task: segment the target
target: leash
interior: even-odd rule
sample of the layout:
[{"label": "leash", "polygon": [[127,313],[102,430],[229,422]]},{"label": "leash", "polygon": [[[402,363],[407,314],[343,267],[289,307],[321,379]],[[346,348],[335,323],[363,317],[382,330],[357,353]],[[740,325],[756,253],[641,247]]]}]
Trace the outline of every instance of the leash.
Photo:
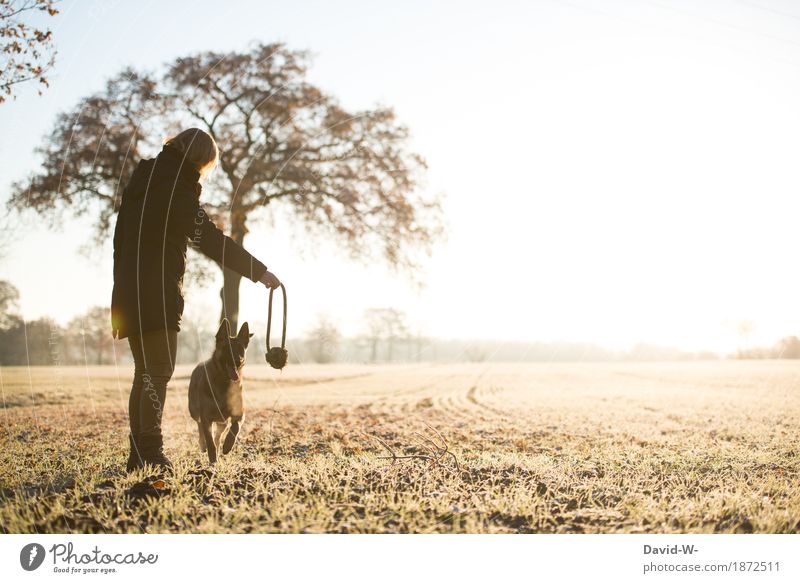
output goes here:
[{"label": "leash", "polygon": [[271,288],[269,293],[268,316],[266,336],[266,352],[265,356],[266,360],[274,369],[283,369],[287,363],[288,357],[288,352],[285,347],[286,340],[287,318],[287,298],[286,289],[281,282],[280,287],[282,291],[283,299],[283,319],[281,343],[280,347],[270,347],[271,323],[272,325],[273,302],[274,288]]}]

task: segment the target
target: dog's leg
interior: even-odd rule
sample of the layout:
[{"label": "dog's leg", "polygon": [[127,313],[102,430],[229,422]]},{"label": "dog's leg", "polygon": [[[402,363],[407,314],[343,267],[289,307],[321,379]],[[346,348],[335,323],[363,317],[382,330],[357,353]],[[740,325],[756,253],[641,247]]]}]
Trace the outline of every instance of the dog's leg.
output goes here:
[{"label": "dog's leg", "polygon": [[232,417],[230,426],[227,434],[225,438],[222,450],[223,454],[226,454],[230,452],[234,445],[241,427],[241,423],[243,423],[243,418],[239,417]]},{"label": "dog's leg", "polygon": [[220,441],[221,437],[227,426],[225,422],[221,423],[215,423],[214,434],[214,442],[217,449],[219,450],[220,446]]},{"label": "dog's leg", "polygon": [[200,451],[205,452],[207,448],[206,443],[205,436],[203,430],[201,421],[198,420],[197,424],[198,428],[199,441]]},{"label": "dog's leg", "polygon": [[201,430],[203,433],[203,437],[208,449],[208,457],[211,464],[215,464],[217,457],[217,449],[213,439],[211,428],[212,422],[201,418]]}]

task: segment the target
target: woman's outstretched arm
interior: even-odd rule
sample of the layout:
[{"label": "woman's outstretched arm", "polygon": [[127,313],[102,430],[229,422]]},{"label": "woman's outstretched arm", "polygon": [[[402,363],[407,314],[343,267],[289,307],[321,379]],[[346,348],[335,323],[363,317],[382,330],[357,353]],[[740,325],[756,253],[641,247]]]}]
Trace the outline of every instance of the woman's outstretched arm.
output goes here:
[{"label": "woman's outstretched arm", "polygon": [[187,193],[176,193],[170,217],[170,221],[184,234],[189,238],[189,244],[224,267],[230,269],[255,282],[260,281],[269,287],[277,287],[280,283],[276,277],[268,271],[266,266],[247,251],[243,247],[226,235],[215,225],[199,202],[199,198]]}]

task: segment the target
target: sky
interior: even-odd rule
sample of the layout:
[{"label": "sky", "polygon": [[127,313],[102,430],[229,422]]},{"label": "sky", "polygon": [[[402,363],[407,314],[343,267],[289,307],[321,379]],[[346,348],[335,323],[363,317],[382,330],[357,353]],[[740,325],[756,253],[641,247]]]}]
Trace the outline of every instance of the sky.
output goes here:
[{"label": "sky", "polygon": [[[290,302],[290,335],[301,336],[324,313],[346,334],[360,333],[365,308],[390,306],[405,310],[415,332],[445,338],[591,342],[621,350],[642,342],[695,350],[731,351],[748,344],[771,344],[784,335],[800,334],[800,273],[796,258],[796,224],[800,209],[800,5],[780,0],[624,1],[563,0],[468,2],[77,2],[66,0],[52,22],[58,54],[50,89],[40,98],[30,88],[0,107],[0,201],[7,199],[10,183],[37,168],[33,151],[57,116],[125,66],[153,70],[176,57],[204,50],[245,50],[251,41],[281,41],[315,55],[309,78],[351,110],[389,104],[412,132],[411,146],[429,161],[425,190],[444,196],[448,235],[422,267],[422,287],[382,266],[354,264],[331,243],[312,249],[288,226],[253,225],[244,245],[286,283]],[[0,267],[0,276],[18,286],[25,318],[49,315],[64,323],[91,305],[109,303],[111,284],[111,245],[80,254],[91,233],[86,222],[73,218],[56,231],[26,215],[23,232]],[[245,280],[242,284],[242,318],[265,327],[266,290]],[[217,287],[187,291],[187,313],[217,314]],[[753,322],[753,333],[744,339],[739,332],[743,321]]]}]

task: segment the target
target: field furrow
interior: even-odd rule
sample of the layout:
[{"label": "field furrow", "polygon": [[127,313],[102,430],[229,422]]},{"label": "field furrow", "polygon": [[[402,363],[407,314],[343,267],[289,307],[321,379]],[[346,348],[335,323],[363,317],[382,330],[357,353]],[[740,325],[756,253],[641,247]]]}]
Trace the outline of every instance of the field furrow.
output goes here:
[{"label": "field furrow", "polygon": [[211,469],[197,446],[196,425],[187,414],[186,399],[190,367],[179,367],[169,389],[165,418],[166,450],[176,463],[176,472],[157,493],[144,494],[135,486],[147,477],[141,472],[125,475],[128,367],[0,369],[3,403],[0,448],[0,524],[5,532],[798,532],[800,520],[800,366],[789,361],[723,362],[659,363],[323,365],[291,366],[280,374],[265,366],[247,365],[245,375],[247,416],[237,448]]}]

